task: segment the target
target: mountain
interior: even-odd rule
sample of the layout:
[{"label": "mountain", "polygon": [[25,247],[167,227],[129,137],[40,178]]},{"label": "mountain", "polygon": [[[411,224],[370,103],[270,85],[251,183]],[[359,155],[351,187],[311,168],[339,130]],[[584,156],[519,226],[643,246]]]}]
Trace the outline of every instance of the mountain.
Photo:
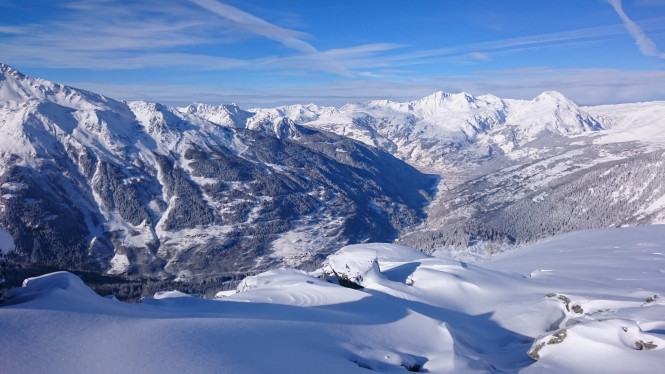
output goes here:
[{"label": "mountain", "polygon": [[495,152],[508,152],[538,138],[544,133],[563,135],[573,135],[602,129],[601,125],[564,96],[555,92],[546,92],[531,101],[501,99],[492,95],[474,97],[466,93],[452,94],[438,92],[421,99],[403,103],[379,101],[344,106],[336,113],[327,113],[303,124],[308,126],[333,132],[386,149],[402,159],[424,170],[445,171],[441,161],[473,145],[484,144],[483,157],[491,149]]},{"label": "mountain", "polygon": [[427,208],[427,218],[419,227],[408,229],[399,237],[400,242],[427,251],[443,250],[455,256],[471,251],[483,256],[504,249],[506,245],[536,241],[556,234],[582,229],[658,223],[665,222],[665,166],[663,162],[665,145],[664,102],[580,107],[559,93],[549,91],[531,100],[502,99],[492,95],[474,96],[466,93],[450,94],[438,92],[420,99],[406,102],[374,101],[346,105],[340,108],[310,106],[288,106],[270,109],[251,109],[248,116],[234,126],[247,127],[262,123],[262,128],[270,130],[274,124],[290,120],[311,128],[335,133],[386,151],[423,171],[441,175],[437,195]]},{"label": "mountain", "polygon": [[383,151],[337,135],[305,128],[288,119],[270,123],[270,128],[234,125],[251,115],[235,106],[217,107],[216,124],[202,117],[211,111],[202,106],[181,110],[154,103],[121,102],[93,93],[23,75],[5,65],[0,65],[0,154],[1,162],[0,179],[0,225],[11,234],[16,245],[12,262],[122,275],[193,281],[221,279],[278,266],[314,263],[344,244],[371,241],[393,241],[403,229],[421,222],[436,180]]},{"label": "mountain", "polygon": [[621,142],[636,141],[660,147],[665,143],[665,132],[663,129],[663,118],[665,118],[665,101],[658,102],[634,103],[606,105],[582,108],[586,111],[603,122],[605,127],[611,130],[604,138],[604,142],[609,142],[616,143]]},{"label": "mountain", "polygon": [[665,133],[662,120],[665,102],[580,107],[558,92],[545,92],[531,100],[504,99],[491,95],[451,94],[440,92],[409,102],[375,101],[350,104],[337,108],[309,104],[247,110],[234,105],[193,104],[180,109],[147,102],[120,102],[97,94],[25,76],[1,64],[0,87],[0,187],[2,191],[0,225],[15,238],[15,261],[116,274],[183,280],[225,279],[283,265],[311,267],[343,244],[395,240],[426,252],[481,256],[574,230],[665,222]]},{"label": "mountain", "polygon": [[[11,290],[0,308],[1,350],[4,358],[1,371],[15,373],[116,372],[315,373],[628,373],[650,373],[665,364],[665,229],[662,225],[641,227],[582,231],[554,237],[542,243],[507,253],[479,265],[425,255],[421,252],[394,244],[362,244],[345,247],[330,255],[317,271],[307,272],[287,268],[275,269],[244,279],[235,291],[220,292],[216,300],[197,299],[177,290],[163,291],[142,299],[140,304],[129,304],[97,295],[74,275],[63,271],[25,280],[24,286]],[[340,278],[356,282],[354,288],[341,286]]]}]

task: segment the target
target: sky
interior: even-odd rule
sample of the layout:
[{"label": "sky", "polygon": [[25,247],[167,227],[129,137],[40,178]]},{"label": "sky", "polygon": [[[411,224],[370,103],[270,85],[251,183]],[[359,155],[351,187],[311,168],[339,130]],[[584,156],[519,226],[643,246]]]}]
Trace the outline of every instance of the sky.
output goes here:
[{"label": "sky", "polygon": [[195,102],[214,104],[236,103],[244,108],[270,107],[297,103],[340,106],[346,103],[378,99],[408,101],[439,91],[452,93],[493,94],[504,98],[531,99],[546,90],[557,90],[580,105],[665,100],[665,0],[512,0],[508,1],[378,0],[249,0],[141,0],[0,0],[0,61],[26,74],[97,92],[121,100],[142,100],[180,106]]}]

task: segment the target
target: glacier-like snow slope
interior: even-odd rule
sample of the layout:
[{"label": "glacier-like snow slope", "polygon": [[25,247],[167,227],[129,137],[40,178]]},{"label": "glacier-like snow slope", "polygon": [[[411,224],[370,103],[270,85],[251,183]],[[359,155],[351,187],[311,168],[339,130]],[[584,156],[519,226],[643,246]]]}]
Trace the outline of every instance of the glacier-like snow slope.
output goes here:
[{"label": "glacier-like snow slope", "polygon": [[603,144],[601,143],[636,141],[644,142],[662,147],[665,143],[665,102],[659,102],[633,103],[624,104],[606,105],[582,108],[601,121],[607,128],[612,130],[607,135],[600,138],[596,143]]},{"label": "glacier-like snow slope", "polygon": [[[162,292],[137,304],[126,304],[96,295],[70,273],[57,273],[26,280],[23,288],[14,289],[0,309],[0,371],[15,373],[209,372],[224,373],[365,373],[369,370],[386,373],[417,371],[433,373],[562,373],[605,373],[654,372],[665,363],[665,226],[642,227],[583,231],[555,237],[534,246],[506,253],[481,266],[426,255],[406,247],[389,244],[370,244],[345,247],[328,258],[321,269],[311,274],[291,269],[275,269],[244,280],[236,293],[220,293],[218,300],[197,299],[178,292]],[[356,290],[320,279],[325,276],[355,284]]]}]

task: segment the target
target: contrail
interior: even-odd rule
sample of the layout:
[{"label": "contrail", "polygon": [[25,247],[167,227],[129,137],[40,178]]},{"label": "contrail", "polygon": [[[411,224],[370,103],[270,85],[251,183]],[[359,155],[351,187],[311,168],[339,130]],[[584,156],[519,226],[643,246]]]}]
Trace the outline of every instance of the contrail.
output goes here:
[{"label": "contrail", "polygon": [[315,47],[299,38],[305,34],[277,26],[262,19],[239,9],[219,2],[214,0],[189,0],[194,3],[220,16],[233,22],[241,28],[247,31],[260,35],[278,42],[287,47],[307,53],[314,53],[318,52]]},{"label": "contrail", "polygon": [[665,53],[659,51],[656,45],[635,22],[630,19],[623,9],[621,0],[606,0],[611,5],[622,20],[624,25],[635,41],[641,53],[647,56],[654,56],[665,60]]},{"label": "contrail", "polygon": [[317,66],[321,69],[337,74],[345,76],[351,76],[354,74],[343,64],[329,57],[326,53],[322,53],[313,46],[301,39],[308,34],[277,26],[251,14],[229,5],[224,4],[216,0],[190,0],[191,2],[216,14],[232,22],[239,28],[248,32],[256,34],[278,42],[287,47],[301,52],[303,57],[309,61],[309,65]]}]

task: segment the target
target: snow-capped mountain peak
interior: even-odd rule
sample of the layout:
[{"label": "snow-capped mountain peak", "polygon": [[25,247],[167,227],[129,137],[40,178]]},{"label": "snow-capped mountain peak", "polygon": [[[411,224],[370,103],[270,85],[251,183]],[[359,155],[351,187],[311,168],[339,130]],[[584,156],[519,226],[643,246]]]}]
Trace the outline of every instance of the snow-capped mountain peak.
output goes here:
[{"label": "snow-capped mountain peak", "polygon": [[230,127],[244,128],[246,124],[246,120],[253,115],[252,113],[242,109],[235,104],[223,104],[216,106],[199,103],[194,103],[184,108],[177,108],[180,112],[189,114],[223,126]]},{"label": "snow-capped mountain peak", "polygon": [[532,140],[539,134],[545,131],[561,135],[576,135],[588,131],[602,130],[602,125],[561,93],[554,91],[545,91],[531,101],[511,100],[509,114],[506,119],[507,124],[516,128],[523,134],[523,142]]},{"label": "snow-capped mountain peak", "polygon": [[116,110],[123,105],[122,103],[104,96],[84,90],[75,88],[38,78],[34,78],[27,76],[8,66],[3,64],[0,70],[0,96],[3,102],[22,101],[45,101],[67,107],[85,107],[85,109],[101,109]]},{"label": "snow-capped mountain peak", "polygon": [[447,93],[442,91],[438,91],[419,99],[415,100],[415,103],[434,103],[434,104],[447,102],[450,103],[456,103],[471,102],[475,100],[473,96],[465,92],[453,93]]},{"label": "snow-capped mountain peak", "polygon": [[572,102],[561,93],[557,91],[544,91],[536,97],[533,101],[539,101],[550,100],[560,102]]}]

